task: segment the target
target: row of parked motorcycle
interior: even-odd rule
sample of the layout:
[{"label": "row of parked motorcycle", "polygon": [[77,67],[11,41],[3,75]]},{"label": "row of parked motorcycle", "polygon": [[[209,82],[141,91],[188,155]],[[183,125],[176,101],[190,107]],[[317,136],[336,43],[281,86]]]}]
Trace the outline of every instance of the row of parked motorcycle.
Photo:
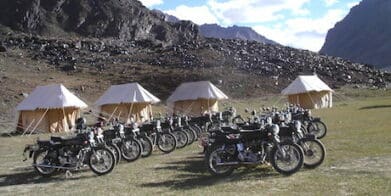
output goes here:
[{"label": "row of parked motorcycle", "polygon": [[93,126],[86,126],[86,121],[83,117],[76,120],[76,127],[77,131],[71,136],[61,137],[51,136],[49,140],[37,140],[36,144],[26,146],[23,153],[26,161],[28,157],[33,159],[33,166],[36,171],[43,176],[50,176],[60,171],[70,171],[79,170],[88,166],[92,171],[98,175],[103,175],[111,172],[116,164],[120,163],[122,159],[131,162],[143,157],[147,157],[151,155],[154,149],[158,149],[164,153],[170,153],[176,149],[182,148],[195,142],[200,136],[203,131],[201,127],[205,127],[209,118],[205,116],[194,118],[190,118],[186,116],[172,116],[170,117],[158,118],[142,124],[133,123],[127,124],[122,123],[117,119],[107,123],[100,121]]},{"label": "row of parked motorcycle", "polygon": [[125,124],[116,119],[107,123],[102,121],[93,126],[86,126],[86,121],[83,117],[76,120],[76,132],[72,136],[62,137],[53,136],[48,140],[39,140],[34,144],[25,146],[24,152],[25,160],[29,157],[33,159],[33,167],[41,176],[50,176],[61,171],[73,171],[88,167],[98,175],[109,174],[122,159],[130,162],[150,156],[155,148],[165,153],[170,153],[176,149],[184,147],[198,141],[204,150],[206,164],[210,173],[217,176],[227,176],[240,166],[270,163],[280,173],[287,175],[297,172],[303,165],[308,168],[314,168],[320,165],[325,158],[326,150],[320,139],[326,135],[327,127],[319,118],[312,117],[310,111],[296,106],[291,106],[278,112],[277,108],[263,108],[259,114],[253,110],[246,120],[236,113],[234,107],[222,112],[208,114],[198,117],[190,117],[183,115],[176,115],[168,117],[160,117],[141,124],[133,123]]},{"label": "row of parked motorcycle", "polygon": [[[326,136],[327,128],[320,118],[315,118],[311,116],[311,111],[292,105],[282,110],[275,108],[263,108],[259,114],[254,110],[251,113],[249,118],[245,120],[239,115],[234,115],[235,111],[223,112],[220,118],[214,119],[210,125],[208,133],[202,140],[205,148],[205,160],[209,171],[212,175],[219,176],[225,176],[230,175],[237,167],[244,166],[262,164],[271,164],[275,170],[284,175],[290,175],[300,170],[303,165],[307,168],[314,168],[320,165],[324,161],[326,154],[326,149],[320,139]],[[228,121],[224,120],[224,115],[233,117]]]}]

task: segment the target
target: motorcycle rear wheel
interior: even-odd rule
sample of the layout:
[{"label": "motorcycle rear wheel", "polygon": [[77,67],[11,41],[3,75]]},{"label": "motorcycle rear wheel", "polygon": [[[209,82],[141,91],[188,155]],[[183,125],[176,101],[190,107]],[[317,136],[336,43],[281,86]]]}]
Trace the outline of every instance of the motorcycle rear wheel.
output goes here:
[{"label": "motorcycle rear wheel", "polygon": [[47,158],[48,150],[39,150],[34,152],[33,161],[35,171],[37,171],[41,176],[48,177],[53,175],[56,173],[57,169],[48,167],[42,167],[36,166],[37,164],[41,165],[51,165],[51,163],[49,159]]},{"label": "motorcycle rear wheel", "polygon": [[115,165],[115,156],[113,152],[109,149],[104,147],[97,147],[91,150],[93,151],[91,152],[88,160],[88,164],[90,168],[95,174],[100,175],[104,175],[110,173],[113,169]]},{"label": "motorcycle rear wheel", "polygon": [[205,159],[206,164],[208,168],[209,173],[210,173],[214,176],[220,176],[218,177],[228,176],[232,174],[235,168],[234,166],[218,166],[215,164],[221,161],[221,159],[220,155],[226,152],[220,148],[222,147],[217,145],[209,148],[208,149],[206,152]]},{"label": "motorcycle rear wheel", "polygon": [[304,160],[304,156],[302,148],[296,144],[293,143],[288,141],[285,141],[278,144],[281,147],[274,146],[270,153],[271,157],[271,163],[275,170],[284,175],[290,175],[295,173],[300,170],[300,169],[303,165]]}]

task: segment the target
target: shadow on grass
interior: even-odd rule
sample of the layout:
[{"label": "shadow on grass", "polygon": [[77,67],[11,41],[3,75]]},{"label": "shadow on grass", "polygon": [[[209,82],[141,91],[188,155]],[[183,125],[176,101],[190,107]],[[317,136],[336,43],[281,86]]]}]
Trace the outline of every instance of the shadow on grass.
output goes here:
[{"label": "shadow on grass", "polygon": [[358,110],[372,109],[385,108],[390,108],[391,106],[391,105],[375,105],[371,106],[362,107]]},{"label": "shadow on grass", "polygon": [[248,180],[274,178],[278,178],[283,177],[275,171],[270,167],[242,167],[235,170],[230,176],[226,177],[214,177],[208,172],[204,162],[203,156],[197,156],[193,157],[189,157],[185,160],[170,162],[166,166],[155,168],[157,170],[165,170],[182,171],[181,173],[176,175],[171,179],[159,182],[153,182],[141,184],[140,186],[145,187],[169,187],[173,189],[195,189],[204,186],[210,186],[223,183],[230,182]]},{"label": "shadow on grass", "polygon": [[92,176],[88,176],[82,175],[75,176],[75,174],[81,174],[85,172],[89,172],[91,170],[83,170],[72,172],[72,176],[68,178],[65,177],[65,172],[58,172],[57,174],[50,177],[43,177],[39,175],[36,171],[30,168],[26,169],[17,169],[20,171],[16,173],[6,174],[4,174],[0,175],[0,187],[7,186],[17,185],[30,184],[35,184],[48,183],[64,181],[75,180],[84,179],[94,177]]}]

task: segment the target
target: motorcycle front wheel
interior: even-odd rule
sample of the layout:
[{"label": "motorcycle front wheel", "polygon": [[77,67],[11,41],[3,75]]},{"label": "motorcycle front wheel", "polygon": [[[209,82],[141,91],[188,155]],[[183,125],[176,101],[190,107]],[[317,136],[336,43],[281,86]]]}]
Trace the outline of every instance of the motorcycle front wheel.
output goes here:
[{"label": "motorcycle front wheel", "polygon": [[91,153],[89,157],[88,164],[90,168],[95,174],[100,175],[104,175],[110,173],[113,169],[115,165],[115,156],[113,152],[107,148],[101,147],[96,147],[98,148],[93,148]]},{"label": "motorcycle front wheel", "polygon": [[326,137],[325,136],[327,132],[327,126],[321,121],[314,121],[309,124],[307,129],[310,134],[314,134],[316,137],[316,138],[320,139],[324,137]]},{"label": "motorcycle front wheel", "polygon": [[326,151],[324,145],[319,140],[315,139],[304,139],[300,141],[300,146],[302,147],[304,154],[304,167],[309,168],[315,168],[321,164],[322,164],[324,160],[326,155]]},{"label": "motorcycle front wheel", "polygon": [[139,142],[132,138],[127,138],[129,139],[125,139],[120,146],[121,154],[123,159],[124,158],[126,161],[131,162],[137,160],[141,155],[142,149],[141,145]]},{"label": "motorcycle front wheel", "polygon": [[304,158],[303,151],[301,147],[294,143],[287,141],[279,143],[280,144],[274,146],[270,153],[271,157],[271,163],[275,170],[284,175],[290,175],[299,171],[302,166],[303,166]]},{"label": "motorcycle front wheel", "polygon": [[114,144],[107,144],[107,146],[113,153],[115,157],[116,164],[119,164],[121,160],[121,152],[118,146]]},{"label": "motorcycle front wheel", "polygon": [[[55,174],[56,170],[55,168],[51,168],[50,166],[54,164],[50,161],[51,159],[47,156],[49,152],[48,150],[39,150],[34,152],[33,161],[35,171],[36,171],[41,175],[46,177],[51,176]],[[43,165],[41,166],[38,165]],[[47,167],[44,167],[45,166]]]},{"label": "motorcycle front wheel", "polygon": [[175,136],[169,133],[162,133],[162,134],[158,136],[158,138],[157,145],[160,150],[165,153],[169,153],[175,150],[176,146],[176,140]]},{"label": "motorcycle front wheel", "polygon": [[153,144],[151,139],[147,136],[141,136],[137,139],[139,140],[142,147],[142,151],[141,155],[142,157],[146,157],[150,156],[153,150]]},{"label": "motorcycle front wheel", "polygon": [[214,176],[218,176],[222,177],[225,176],[229,176],[233,172],[235,168],[232,166],[220,166],[216,164],[221,163],[223,163],[224,158],[227,153],[220,147],[222,146],[213,146],[205,152],[207,152],[205,157],[205,161],[208,168],[208,171]]},{"label": "motorcycle front wheel", "polygon": [[185,128],[184,130],[186,133],[188,137],[188,143],[186,144],[191,145],[196,139],[196,133],[192,130],[189,128]]},{"label": "motorcycle front wheel", "polygon": [[178,148],[182,148],[186,146],[188,142],[188,138],[186,133],[184,131],[180,130],[177,130],[172,132],[172,134],[175,136],[176,140],[176,147]]}]

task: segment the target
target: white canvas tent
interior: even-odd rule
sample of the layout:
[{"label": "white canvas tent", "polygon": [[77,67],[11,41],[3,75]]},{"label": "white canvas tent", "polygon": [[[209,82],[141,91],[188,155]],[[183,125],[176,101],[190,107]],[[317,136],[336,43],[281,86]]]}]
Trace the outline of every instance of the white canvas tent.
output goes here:
[{"label": "white canvas tent", "polygon": [[287,87],[282,91],[282,95],[287,95],[289,103],[294,104],[300,104],[303,108],[310,109],[328,108],[332,107],[332,94],[334,91],[326,84],[320,79],[319,79],[317,75],[311,75],[309,76],[299,76]]},{"label": "white canvas tent", "polygon": [[152,117],[152,108],[151,104],[160,102],[160,100],[145,89],[137,83],[127,83],[129,84],[115,85],[111,86],[94,104],[99,107],[100,112],[107,115],[109,120],[113,118],[118,118],[128,124],[133,116],[137,122],[142,122],[148,120]]},{"label": "white canvas tent", "polygon": [[39,86],[26,98],[17,106],[17,128],[19,131],[30,132],[65,132],[74,127],[75,121],[80,115],[80,109],[88,107],[85,103],[73,94],[61,84],[53,84],[55,85]]},{"label": "white canvas tent", "polygon": [[198,82],[194,82],[182,83],[172,94],[167,100],[169,112],[172,114],[185,114],[195,116],[199,116],[206,112],[218,112],[218,100],[228,99],[228,96],[210,82],[208,81],[200,81]]}]

